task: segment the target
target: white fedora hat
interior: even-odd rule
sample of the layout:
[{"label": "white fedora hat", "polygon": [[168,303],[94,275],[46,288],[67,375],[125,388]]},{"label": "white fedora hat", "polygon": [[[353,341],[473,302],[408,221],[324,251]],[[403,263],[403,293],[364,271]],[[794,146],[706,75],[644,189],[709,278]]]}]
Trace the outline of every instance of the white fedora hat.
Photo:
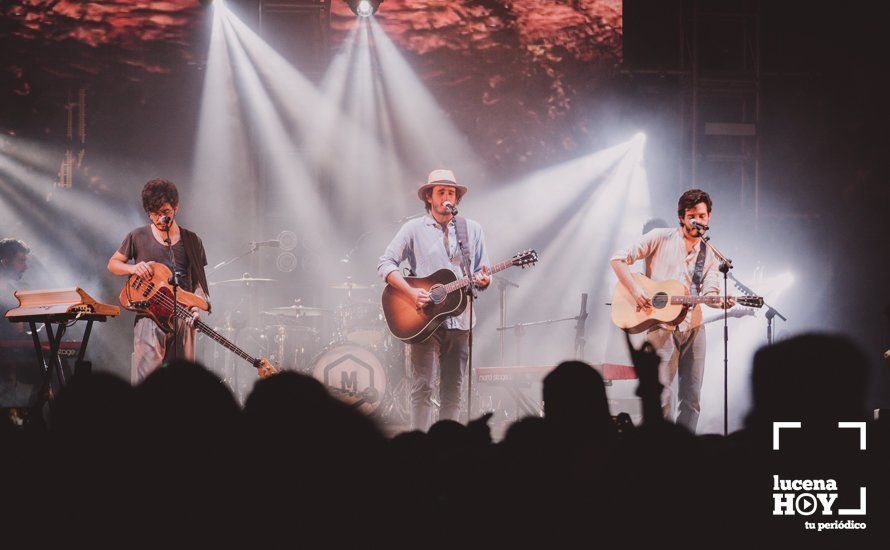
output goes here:
[{"label": "white fedora hat", "polygon": [[456,187],[457,197],[459,199],[468,191],[468,187],[457,184],[454,174],[451,170],[443,169],[438,169],[430,172],[427,183],[420,187],[417,194],[421,201],[426,202],[425,194],[426,190],[430,189],[437,185],[444,185]]}]

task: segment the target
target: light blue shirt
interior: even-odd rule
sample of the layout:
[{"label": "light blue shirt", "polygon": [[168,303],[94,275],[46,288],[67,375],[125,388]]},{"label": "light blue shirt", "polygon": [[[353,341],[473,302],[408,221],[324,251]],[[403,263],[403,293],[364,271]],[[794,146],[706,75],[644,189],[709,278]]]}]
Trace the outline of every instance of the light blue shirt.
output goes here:
[{"label": "light blue shirt", "polygon": [[[429,213],[424,216],[410,220],[403,225],[385,250],[378,263],[378,273],[384,281],[391,272],[398,270],[401,263],[405,260],[418,277],[425,277],[440,269],[450,269],[458,278],[463,277],[462,258],[458,245],[455,222],[451,221],[447,224],[450,249],[446,251],[444,240],[444,232],[440,224]],[[491,267],[481,226],[473,220],[467,219],[468,247],[471,257],[471,268],[474,274],[480,272],[483,265]],[[469,330],[468,314],[466,310],[462,316],[449,317],[443,325],[449,329]]]}]

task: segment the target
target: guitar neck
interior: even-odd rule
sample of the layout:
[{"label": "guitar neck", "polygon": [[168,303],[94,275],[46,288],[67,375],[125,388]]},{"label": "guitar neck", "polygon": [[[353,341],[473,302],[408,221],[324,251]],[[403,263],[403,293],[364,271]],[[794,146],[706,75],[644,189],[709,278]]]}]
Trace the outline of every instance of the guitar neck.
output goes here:
[{"label": "guitar neck", "polygon": [[725,297],[720,295],[694,296],[684,295],[682,296],[671,296],[670,301],[672,305],[681,305],[692,306],[703,303],[704,304],[721,304]]},{"label": "guitar neck", "polygon": [[[197,320],[194,324],[195,328],[219,343],[252,365],[257,364],[257,359],[244,351],[239,347],[229,340],[221,335],[201,320]],[[176,304],[176,315],[184,321],[191,318],[191,314],[183,307],[179,304]]]},{"label": "guitar neck", "polygon": [[[467,277],[463,277],[445,285],[446,292],[449,293],[467,287],[469,283],[469,279]],[[512,266],[512,258],[499,263],[491,267],[490,272],[492,274],[499,272]]]}]

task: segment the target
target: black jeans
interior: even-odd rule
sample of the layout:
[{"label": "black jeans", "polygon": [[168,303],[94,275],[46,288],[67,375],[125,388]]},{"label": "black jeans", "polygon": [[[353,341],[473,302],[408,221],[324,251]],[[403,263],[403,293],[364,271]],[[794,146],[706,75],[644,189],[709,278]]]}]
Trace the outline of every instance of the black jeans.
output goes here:
[{"label": "black jeans", "polygon": [[423,343],[411,345],[412,379],[411,399],[412,405],[412,428],[425,431],[429,428],[431,422],[433,382],[437,369],[439,374],[439,395],[441,403],[439,418],[457,420],[460,409],[461,388],[468,361],[468,331],[447,329],[440,327]]}]

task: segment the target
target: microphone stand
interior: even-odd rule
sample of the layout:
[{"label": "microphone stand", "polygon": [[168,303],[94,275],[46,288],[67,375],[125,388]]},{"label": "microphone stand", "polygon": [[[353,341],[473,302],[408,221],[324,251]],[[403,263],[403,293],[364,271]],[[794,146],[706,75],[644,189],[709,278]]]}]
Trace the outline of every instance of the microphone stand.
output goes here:
[{"label": "microphone stand", "polygon": [[[467,423],[468,425],[472,417],[472,388],[473,372],[472,368],[473,360],[473,332],[474,310],[474,302],[478,295],[478,289],[475,283],[471,266],[469,255],[464,253],[464,244],[458,237],[458,245],[463,261],[463,269],[468,281],[467,296],[469,303],[468,355],[467,374],[468,381],[467,392]],[[452,216],[452,222],[457,215],[457,209],[452,206],[449,209]]]},{"label": "microphone stand", "polygon": [[[773,342],[773,318],[777,316],[783,321],[787,322],[787,318],[776,309],[765,301],[764,304],[767,308],[765,315],[767,322],[767,342],[770,346]],[[744,293],[751,295],[757,294],[750,288],[744,284],[731,274],[729,276],[734,282],[735,286]]]},{"label": "microphone stand", "polygon": [[727,306],[728,284],[729,271],[733,268],[732,261],[716,248],[710,241],[710,237],[704,234],[699,227],[700,239],[703,244],[709,248],[720,261],[719,271],[723,274],[724,289],[723,300],[724,325],[723,328],[724,356],[723,360],[724,366],[724,383],[723,394],[724,416],[723,420],[724,436],[728,436],[728,310]]},{"label": "microphone stand", "polygon": [[215,265],[207,271],[207,275],[211,275],[220,269],[228,265],[245,257],[258,251],[259,247],[256,243],[252,242],[248,251],[223,261]]},{"label": "microphone stand", "polygon": [[[473,275],[468,255],[462,253],[464,266],[464,270],[467,275],[468,285],[467,294],[469,310],[468,352],[467,374],[468,378],[467,401],[467,424],[472,418],[472,410],[473,350],[473,335],[474,303],[478,292]],[[463,244],[459,239],[458,246],[463,251]]]},{"label": "microphone stand", "polygon": [[179,336],[179,328],[178,316],[175,311],[178,306],[179,275],[176,268],[175,255],[170,235],[170,230],[173,220],[171,219],[167,226],[166,237],[164,241],[168,248],[171,260],[171,276],[167,282],[172,285],[173,291],[173,336],[174,340],[173,353],[173,359],[175,362],[178,358]]}]

